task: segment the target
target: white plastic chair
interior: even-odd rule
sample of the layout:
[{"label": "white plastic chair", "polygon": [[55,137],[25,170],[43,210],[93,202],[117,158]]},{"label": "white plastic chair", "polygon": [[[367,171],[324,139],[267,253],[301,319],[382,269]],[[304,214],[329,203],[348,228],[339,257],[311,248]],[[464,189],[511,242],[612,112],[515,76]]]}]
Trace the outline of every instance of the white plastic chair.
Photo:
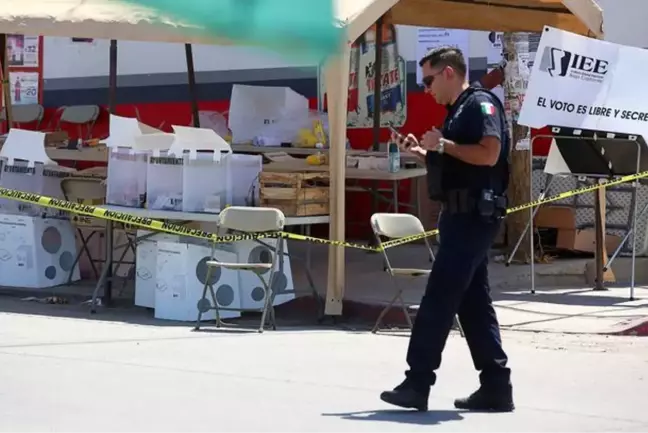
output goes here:
[{"label": "white plastic chair", "polygon": [[[425,229],[419,218],[411,214],[397,213],[377,213],[372,215],[371,220],[371,226],[380,248],[383,244],[383,237],[389,240],[418,235],[424,233]],[[412,324],[408,309],[402,297],[403,289],[395,280],[395,277],[428,277],[432,270],[412,268],[393,268],[388,256],[387,250],[381,248],[385,260],[386,270],[389,274],[395,290],[395,295],[380,314],[371,332],[376,333],[379,329],[382,320],[385,315],[392,307],[396,301],[399,301],[409,327],[411,330]],[[434,261],[434,254],[428,239],[426,236],[423,240],[430,255]],[[460,332],[464,334],[457,319]]]},{"label": "white plastic chair", "polygon": [[[274,304],[276,293],[272,290],[275,273],[275,265],[278,257],[284,254],[283,246],[285,242],[278,242],[278,248],[271,253],[271,263],[224,263],[213,260],[207,262],[208,269],[202,296],[197,306],[198,310],[198,317],[196,322],[195,331],[200,329],[202,315],[208,311],[215,310],[216,316],[216,326],[220,328],[223,324],[220,318],[220,311],[235,311],[244,312],[253,311],[262,313],[260,326],[258,332],[263,333],[267,321],[274,331],[276,328],[276,322]],[[261,281],[264,292],[264,306],[260,309],[226,308],[219,305],[212,285],[210,284],[212,272],[219,267],[239,271],[253,272]],[[231,234],[240,234],[260,232],[270,233],[284,230],[285,216],[280,210],[272,208],[231,206],[225,209],[219,214],[219,229],[227,230]],[[267,283],[262,276],[270,269],[270,277]],[[208,290],[210,294],[211,300],[207,299]]]}]

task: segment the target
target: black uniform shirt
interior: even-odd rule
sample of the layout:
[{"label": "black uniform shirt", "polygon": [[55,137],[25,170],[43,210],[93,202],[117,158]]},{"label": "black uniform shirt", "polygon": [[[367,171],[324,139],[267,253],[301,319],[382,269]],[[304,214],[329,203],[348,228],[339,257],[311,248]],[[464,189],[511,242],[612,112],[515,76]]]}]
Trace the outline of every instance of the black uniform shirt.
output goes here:
[{"label": "black uniform shirt", "polygon": [[448,113],[442,129],[443,137],[454,142],[458,145],[477,145],[484,137],[491,136],[497,138],[501,144],[500,154],[496,165],[492,167],[472,165],[446,154],[440,155],[435,152],[427,152],[427,163],[430,186],[437,181],[442,191],[446,191],[454,189],[468,189],[477,193],[484,189],[492,189],[498,194],[504,194],[508,183],[508,168],[507,164],[509,143],[508,126],[498,98],[485,90],[470,87],[461,94],[455,103],[448,107]]}]

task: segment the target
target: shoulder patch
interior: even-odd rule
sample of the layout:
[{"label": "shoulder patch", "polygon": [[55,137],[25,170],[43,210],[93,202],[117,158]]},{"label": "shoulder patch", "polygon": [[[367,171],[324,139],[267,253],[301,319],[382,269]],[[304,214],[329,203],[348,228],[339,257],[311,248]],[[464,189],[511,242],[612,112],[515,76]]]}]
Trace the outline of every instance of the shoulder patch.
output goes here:
[{"label": "shoulder patch", "polygon": [[480,107],[483,114],[492,116],[495,115],[495,107],[492,103],[488,102],[480,102]]}]

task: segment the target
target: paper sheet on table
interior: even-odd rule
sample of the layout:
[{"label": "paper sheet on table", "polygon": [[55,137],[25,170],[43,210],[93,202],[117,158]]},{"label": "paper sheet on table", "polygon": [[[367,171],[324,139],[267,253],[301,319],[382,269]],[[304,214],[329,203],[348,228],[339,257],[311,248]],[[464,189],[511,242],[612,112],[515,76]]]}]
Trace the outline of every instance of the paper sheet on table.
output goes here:
[{"label": "paper sheet on table", "polygon": [[293,161],[297,159],[290,155],[285,152],[267,152],[269,153],[265,153],[265,157],[272,162],[289,162]]},{"label": "paper sheet on table", "polygon": [[158,156],[160,152],[169,150],[175,139],[175,135],[170,133],[160,133],[145,134],[134,138],[132,149],[139,151],[153,151],[154,156]]},{"label": "paper sheet on table", "polygon": [[13,165],[16,159],[27,161],[29,166],[33,167],[35,163],[41,163],[47,165],[58,166],[56,162],[50,159],[45,150],[45,140],[46,134],[42,132],[33,131],[11,128],[0,151],[0,158],[6,159],[8,165]]},{"label": "paper sheet on table", "polygon": [[140,128],[140,123],[137,119],[124,117],[111,114],[109,122],[109,136],[104,141],[105,145],[110,148],[124,147],[129,148],[133,145],[135,137],[141,136],[142,132]]}]

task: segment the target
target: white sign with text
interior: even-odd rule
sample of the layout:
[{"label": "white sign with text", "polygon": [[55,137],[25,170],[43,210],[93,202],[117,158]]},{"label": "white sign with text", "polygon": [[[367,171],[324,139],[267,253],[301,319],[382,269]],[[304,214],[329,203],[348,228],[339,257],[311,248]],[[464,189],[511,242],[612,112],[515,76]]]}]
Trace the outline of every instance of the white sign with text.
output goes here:
[{"label": "white sign with text", "polygon": [[539,46],[520,116],[519,123],[530,127],[539,128],[550,125],[644,135],[648,137],[648,89],[641,85],[645,80],[645,72],[648,68],[648,51],[590,38],[545,26]]}]

